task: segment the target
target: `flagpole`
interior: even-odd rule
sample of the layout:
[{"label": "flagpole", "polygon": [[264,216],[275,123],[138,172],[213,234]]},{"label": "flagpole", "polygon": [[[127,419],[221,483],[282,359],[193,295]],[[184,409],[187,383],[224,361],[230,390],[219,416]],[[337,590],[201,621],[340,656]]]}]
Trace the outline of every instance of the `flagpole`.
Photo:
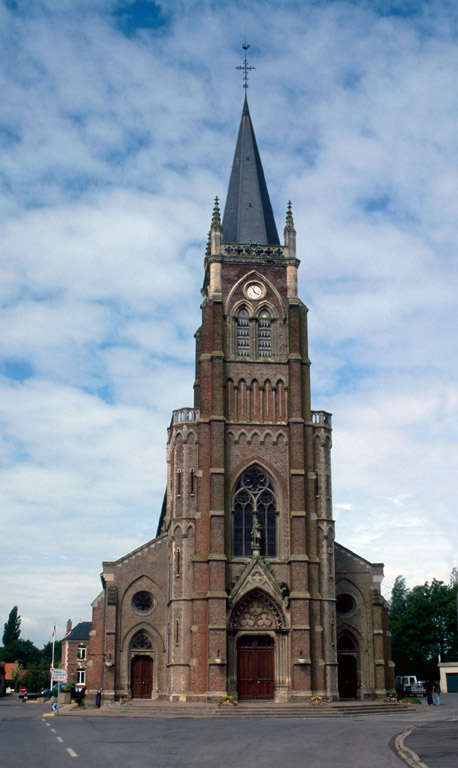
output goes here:
[{"label": "flagpole", "polygon": [[55,642],[56,626],[56,622],[54,625],[52,637],[52,658],[51,663],[50,682],[50,686],[52,689],[53,677],[54,662],[55,654]]}]

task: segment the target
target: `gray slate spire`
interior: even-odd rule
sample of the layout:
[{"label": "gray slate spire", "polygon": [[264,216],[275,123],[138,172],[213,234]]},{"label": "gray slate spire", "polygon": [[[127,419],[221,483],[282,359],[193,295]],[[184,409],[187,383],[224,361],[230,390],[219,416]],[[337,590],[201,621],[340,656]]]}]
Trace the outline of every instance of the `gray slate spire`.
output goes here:
[{"label": "gray slate spire", "polygon": [[241,243],[258,242],[264,245],[279,245],[280,243],[270,201],[260,157],[248,107],[246,96],[245,100],[232,168],[227,199],[223,219],[223,243]]}]

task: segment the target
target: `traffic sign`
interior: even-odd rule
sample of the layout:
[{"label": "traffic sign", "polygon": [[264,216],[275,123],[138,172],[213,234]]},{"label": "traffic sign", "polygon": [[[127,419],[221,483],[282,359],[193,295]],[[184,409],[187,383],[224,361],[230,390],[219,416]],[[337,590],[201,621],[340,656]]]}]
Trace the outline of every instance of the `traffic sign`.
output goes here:
[{"label": "traffic sign", "polygon": [[21,686],[19,689],[19,693],[22,695],[26,694],[27,692],[27,688],[25,686]]},{"label": "traffic sign", "polygon": [[53,682],[61,682],[66,683],[67,681],[67,670],[63,669],[53,669],[52,672],[52,676]]}]

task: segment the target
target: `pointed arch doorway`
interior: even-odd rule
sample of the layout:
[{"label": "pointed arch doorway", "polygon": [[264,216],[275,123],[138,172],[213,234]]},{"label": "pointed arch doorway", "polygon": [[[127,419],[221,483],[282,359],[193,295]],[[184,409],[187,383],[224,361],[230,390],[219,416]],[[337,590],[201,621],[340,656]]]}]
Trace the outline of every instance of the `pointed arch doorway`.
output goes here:
[{"label": "pointed arch doorway", "polygon": [[[273,597],[257,586],[242,596],[232,610],[229,622],[228,645],[228,691],[230,695],[237,695],[240,700],[269,700],[282,701],[287,700],[290,685],[289,668],[289,633],[285,625],[285,619],[281,606]],[[259,572],[253,576],[253,583],[259,583]]]},{"label": "pointed arch doorway", "polygon": [[153,690],[153,645],[149,636],[141,629],[134,637],[131,643],[130,678],[130,685],[132,698],[139,699],[151,699]]},{"label": "pointed arch doorway", "polygon": [[275,690],[274,661],[274,638],[264,635],[243,635],[237,641],[237,690],[239,700],[266,700],[273,699]]},{"label": "pointed arch doorway", "polygon": [[337,645],[338,655],[338,683],[339,697],[342,699],[355,699],[358,695],[358,666],[357,662],[358,652],[358,647],[355,638],[349,632],[345,632],[339,637]]},{"label": "pointed arch doorway", "polygon": [[153,661],[149,656],[141,655],[133,655],[131,662],[131,682],[132,698],[151,699],[153,681]]}]

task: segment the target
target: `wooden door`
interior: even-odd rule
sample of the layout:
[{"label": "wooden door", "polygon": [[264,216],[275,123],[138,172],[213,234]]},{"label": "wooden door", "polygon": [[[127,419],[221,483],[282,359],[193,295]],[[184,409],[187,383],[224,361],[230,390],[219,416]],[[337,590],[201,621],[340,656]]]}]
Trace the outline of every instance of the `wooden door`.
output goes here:
[{"label": "wooden door", "polygon": [[240,700],[247,699],[254,700],[273,699],[275,687],[274,674],[274,642],[272,638],[267,636],[251,636],[239,638],[237,650],[238,686],[238,696]]},{"label": "wooden door", "polygon": [[151,698],[153,679],[153,661],[150,657],[143,655],[136,655],[132,658],[131,669],[131,682],[132,698]]},{"label": "wooden door", "polygon": [[338,681],[339,697],[343,699],[357,698],[357,668],[356,657],[351,654],[338,654]]}]

